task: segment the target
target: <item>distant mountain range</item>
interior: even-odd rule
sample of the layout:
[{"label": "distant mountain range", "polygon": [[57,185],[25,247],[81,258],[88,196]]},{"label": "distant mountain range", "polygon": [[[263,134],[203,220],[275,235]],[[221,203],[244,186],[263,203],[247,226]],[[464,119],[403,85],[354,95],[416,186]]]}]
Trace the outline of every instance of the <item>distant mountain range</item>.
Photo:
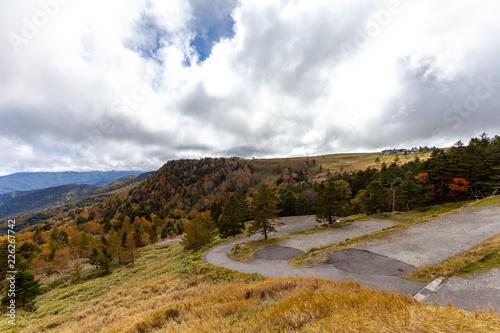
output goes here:
[{"label": "distant mountain range", "polygon": [[[101,187],[93,185],[64,185],[43,189],[20,192],[13,192],[17,194],[21,193],[22,194],[11,199],[0,205],[0,218],[9,217],[32,213],[68,203],[80,198],[101,188]],[[9,194],[5,194],[2,196],[6,196]]]},{"label": "distant mountain range", "polygon": [[48,219],[74,208],[79,208],[88,207],[100,202],[104,199],[131,189],[138,185],[154,172],[149,172],[138,175],[131,175],[123,177],[103,187],[99,187],[94,185],[66,185],[42,189],[27,191],[15,191],[4,194],[0,194],[0,234],[5,233],[8,218],[16,217],[16,225],[22,225],[27,226],[36,224],[42,220]]},{"label": "distant mountain range", "polygon": [[[0,195],[15,191],[27,191],[65,185],[76,184],[82,184],[100,186],[105,186],[123,177],[132,175],[136,176],[145,173],[145,171],[93,171],[89,172],[48,172],[26,173],[17,173],[0,177]],[[10,194],[14,197],[22,193]],[[6,198],[0,199],[0,204],[3,202]]]}]

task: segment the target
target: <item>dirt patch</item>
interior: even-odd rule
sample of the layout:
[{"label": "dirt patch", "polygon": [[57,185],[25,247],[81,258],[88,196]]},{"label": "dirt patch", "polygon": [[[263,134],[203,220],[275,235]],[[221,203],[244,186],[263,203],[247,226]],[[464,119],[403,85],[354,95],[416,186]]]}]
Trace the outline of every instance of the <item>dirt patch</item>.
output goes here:
[{"label": "dirt patch", "polygon": [[332,253],[327,263],[332,265],[341,270],[352,273],[369,275],[400,276],[409,273],[417,268],[400,261],[376,254],[364,250],[354,249],[346,249],[348,250],[339,251]]},{"label": "dirt patch", "polygon": [[178,244],[182,242],[182,235],[178,236],[177,236],[174,238],[162,240],[156,243],[155,244],[155,245],[162,246],[167,245]]},{"label": "dirt patch", "polygon": [[266,247],[259,252],[255,253],[254,258],[258,259],[271,260],[289,260],[298,256],[304,253],[303,251],[294,248],[275,245],[271,245]]}]

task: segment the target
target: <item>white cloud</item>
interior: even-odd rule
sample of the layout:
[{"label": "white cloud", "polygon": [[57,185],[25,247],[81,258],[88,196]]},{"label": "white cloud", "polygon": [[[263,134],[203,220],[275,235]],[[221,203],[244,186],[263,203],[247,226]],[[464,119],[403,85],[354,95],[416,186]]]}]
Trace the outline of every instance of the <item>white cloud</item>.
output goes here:
[{"label": "white cloud", "polygon": [[[277,156],[368,150],[405,145],[446,145],[486,131],[499,135],[500,69],[497,61],[500,43],[492,37],[499,34],[500,24],[496,16],[500,9],[500,3],[492,1],[471,2],[393,1],[386,2],[358,1],[245,1],[221,0],[216,2],[143,0],[139,1],[68,1],[16,51],[8,40],[13,33],[23,37],[23,31],[43,9],[37,0],[7,1],[0,3],[0,124],[0,157],[11,162],[0,167],[0,172],[35,170],[136,168],[153,169],[172,158],[216,155]],[[481,81],[491,75],[494,82],[492,95],[471,112],[448,111],[456,103],[463,103]],[[191,41],[198,35],[209,36],[209,31],[215,31],[223,37],[214,36],[212,54],[201,64]],[[223,31],[232,20],[227,16],[233,8],[234,35]],[[44,0],[53,4],[60,0]]]}]

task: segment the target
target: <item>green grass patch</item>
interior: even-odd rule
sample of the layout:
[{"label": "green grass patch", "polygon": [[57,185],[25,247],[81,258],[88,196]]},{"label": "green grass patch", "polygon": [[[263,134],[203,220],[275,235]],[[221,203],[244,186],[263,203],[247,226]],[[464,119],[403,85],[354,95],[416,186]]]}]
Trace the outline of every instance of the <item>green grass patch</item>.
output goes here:
[{"label": "green grass patch", "polygon": [[495,206],[496,206],[500,205],[500,196],[493,196],[495,197],[490,197],[486,199],[479,201],[475,202],[473,205],[476,207]]},{"label": "green grass patch", "polygon": [[491,269],[500,267],[500,235],[497,235],[479,246],[448,260],[442,264],[425,267],[404,276],[406,279],[418,281],[431,281],[438,276],[444,276],[448,277],[455,276],[464,277],[473,273],[485,272]]},{"label": "green grass patch", "polygon": [[234,245],[232,249],[227,253],[228,257],[232,259],[237,261],[241,261],[245,262],[253,259],[254,254],[263,249],[267,246],[276,244],[284,238],[277,237],[271,237],[266,240],[262,239],[258,240],[252,240],[245,242],[239,243]]}]

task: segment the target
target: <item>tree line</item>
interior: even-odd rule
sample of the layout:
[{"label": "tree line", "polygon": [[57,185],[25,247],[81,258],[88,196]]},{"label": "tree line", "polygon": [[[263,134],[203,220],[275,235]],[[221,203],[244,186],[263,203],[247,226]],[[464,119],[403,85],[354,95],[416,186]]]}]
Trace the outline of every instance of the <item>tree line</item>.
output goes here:
[{"label": "tree line", "polygon": [[[355,214],[372,214],[393,211],[400,211],[416,209],[424,209],[428,206],[448,202],[480,198],[497,193],[500,186],[500,137],[496,136],[491,139],[484,132],[480,137],[471,139],[468,145],[458,142],[448,149],[433,149],[430,159],[422,161],[417,157],[411,162],[401,165],[395,162],[388,165],[384,162],[380,169],[371,168],[350,172],[338,173],[321,182],[304,182],[279,189],[282,182],[280,177],[274,182],[276,206],[275,212],[277,216],[295,216],[315,214],[318,221],[332,223],[339,217]],[[235,202],[239,196],[235,196],[224,205],[224,209],[232,212],[223,217],[219,229],[221,236],[236,235],[235,231],[241,232],[246,209],[242,197]],[[258,211],[253,210],[253,218],[258,219]],[[237,209],[240,213],[233,213]]]}]

